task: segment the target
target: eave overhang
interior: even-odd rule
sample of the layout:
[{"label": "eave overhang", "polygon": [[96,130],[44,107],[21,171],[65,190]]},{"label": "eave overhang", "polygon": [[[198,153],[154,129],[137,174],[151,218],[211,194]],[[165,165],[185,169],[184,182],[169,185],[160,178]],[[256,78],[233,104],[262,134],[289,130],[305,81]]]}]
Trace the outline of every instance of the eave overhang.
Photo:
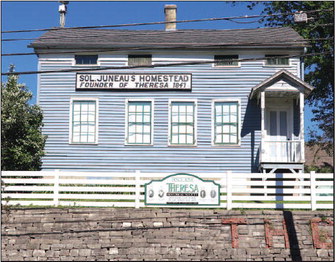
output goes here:
[{"label": "eave overhang", "polygon": [[[265,91],[265,89],[271,86],[277,82],[281,80],[283,80],[287,81],[291,83],[302,90],[304,93],[306,98],[313,90],[315,88],[301,79],[284,69],[282,69],[256,86],[252,88],[250,95],[250,99],[254,99],[260,92]],[[283,90],[280,89],[276,91],[285,91],[287,90]]]}]

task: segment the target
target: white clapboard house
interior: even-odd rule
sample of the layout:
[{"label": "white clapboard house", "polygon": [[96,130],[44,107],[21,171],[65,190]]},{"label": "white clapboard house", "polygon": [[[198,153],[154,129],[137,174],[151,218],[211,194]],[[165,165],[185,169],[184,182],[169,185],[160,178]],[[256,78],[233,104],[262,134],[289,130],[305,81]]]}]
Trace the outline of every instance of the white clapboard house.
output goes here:
[{"label": "white clapboard house", "polygon": [[[227,171],[248,173],[255,172],[298,172],[303,170],[305,160],[304,151],[304,101],[313,88],[303,80],[304,65],[302,56],[305,52],[306,41],[290,27],[222,30],[178,30],[175,23],[169,23],[164,30],[132,30],[64,28],[48,31],[31,44],[38,57],[38,70],[52,72],[40,74],[38,78],[38,103],[44,111],[44,124],[43,133],[48,136],[43,161],[43,170],[132,172],[138,170],[145,172],[168,172],[172,173],[217,172]],[[176,6],[167,5],[165,12],[174,15],[168,19],[175,20]]]}]

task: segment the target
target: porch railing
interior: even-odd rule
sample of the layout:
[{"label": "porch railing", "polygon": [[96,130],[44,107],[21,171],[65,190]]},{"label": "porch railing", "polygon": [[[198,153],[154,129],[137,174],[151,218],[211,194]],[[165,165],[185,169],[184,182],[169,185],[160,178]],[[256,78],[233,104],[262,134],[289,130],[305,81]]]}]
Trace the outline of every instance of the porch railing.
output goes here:
[{"label": "porch railing", "polygon": [[287,140],[285,141],[263,141],[262,144],[262,162],[288,163],[297,163],[302,161],[301,142],[300,140]]}]

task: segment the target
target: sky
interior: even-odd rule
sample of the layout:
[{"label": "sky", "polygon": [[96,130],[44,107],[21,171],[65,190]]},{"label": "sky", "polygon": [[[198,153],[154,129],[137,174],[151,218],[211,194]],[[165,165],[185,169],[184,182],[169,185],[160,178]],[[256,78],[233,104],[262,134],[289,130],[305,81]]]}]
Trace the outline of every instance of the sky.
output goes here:
[{"label": "sky", "polygon": [[[169,4],[177,4],[177,20],[185,20],[209,18],[254,15],[259,15],[263,9],[262,4],[257,5],[252,11],[247,8],[248,2],[237,2],[234,6],[232,2],[220,1],[148,1],[144,2],[136,1],[71,1],[68,5],[68,11],[66,15],[66,27],[101,25],[110,25],[130,23],[156,22],[164,21],[164,5]],[[1,31],[28,29],[40,29],[58,27],[59,25],[58,1],[1,1]],[[258,23],[242,24],[235,23],[228,21],[209,21],[207,22],[177,23],[177,29],[231,29],[254,28],[263,27],[263,25]],[[6,73],[11,64],[15,64],[15,71],[37,71],[37,59],[36,55],[30,55],[28,56],[2,56],[2,62],[1,71]],[[2,54],[11,53],[20,53],[33,52],[33,49],[26,47],[34,40],[26,40],[24,41],[2,41]],[[32,104],[36,103],[37,75],[23,75],[19,77],[19,82],[25,84],[33,92]],[[6,39],[21,38],[35,38],[41,36],[44,32],[27,32],[23,33],[2,33],[2,40]],[[312,116],[311,109],[306,106],[305,111],[305,134],[307,139],[308,128],[314,126],[310,120]],[[124,27],[116,28],[118,29],[149,29],[163,30],[165,25],[159,25]],[[6,81],[7,77],[2,77],[2,81]]]}]

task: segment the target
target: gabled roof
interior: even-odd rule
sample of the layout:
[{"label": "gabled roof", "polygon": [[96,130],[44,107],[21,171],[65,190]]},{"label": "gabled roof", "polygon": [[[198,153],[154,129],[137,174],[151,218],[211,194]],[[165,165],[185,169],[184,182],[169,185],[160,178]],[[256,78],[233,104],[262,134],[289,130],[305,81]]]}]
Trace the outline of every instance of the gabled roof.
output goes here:
[{"label": "gabled roof", "polygon": [[289,27],[280,27],[276,28],[241,29],[221,30],[177,30],[173,31],[155,30],[125,30],[103,29],[86,29],[64,28],[48,31],[28,46],[39,49],[81,49],[130,47],[135,46],[148,47],[153,49],[158,48],[187,46],[188,49],[203,48],[252,47],[270,47],[297,48],[307,46],[307,43],[296,31]]},{"label": "gabled roof", "polygon": [[304,88],[306,96],[307,95],[315,88],[310,85],[288,71],[284,69],[282,69],[256,86],[252,88],[250,95],[250,99],[254,98],[255,95],[259,92],[265,87],[269,86],[274,83],[282,79],[285,79],[293,82],[299,86],[300,87]]}]

